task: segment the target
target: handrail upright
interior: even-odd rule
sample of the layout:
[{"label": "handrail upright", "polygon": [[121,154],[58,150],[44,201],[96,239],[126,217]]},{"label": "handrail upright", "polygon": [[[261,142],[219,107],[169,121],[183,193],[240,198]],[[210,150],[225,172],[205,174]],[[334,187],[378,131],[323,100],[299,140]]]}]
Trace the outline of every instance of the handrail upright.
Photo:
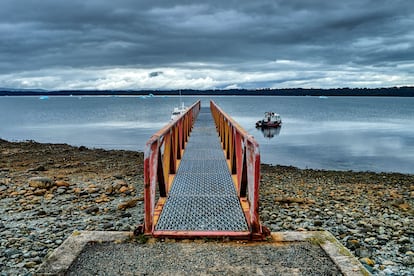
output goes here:
[{"label": "handrail upright", "polygon": [[[134,234],[140,234],[151,235],[154,229],[159,213],[171,187],[170,176],[175,174],[184,149],[197,116],[201,108],[201,101],[197,101],[182,115],[167,125],[156,133],[147,141],[144,154],[144,224],[137,227]],[[160,199],[156,202],[156,198],[157,186],[159,193]]]},{"label": "handrail upright", "polygon": [[259,195],[260,173],[260,158],[259,145],[252,135],[248,134],[241,126],[212,101],[210,101],[210,107],[223,148],[224,153],[228,161],[230,171],[235,177],[235,186],[251,232],[251,239],[258,240],[263,239],[270,234],[270,230],[260,224],[259,211]]}]

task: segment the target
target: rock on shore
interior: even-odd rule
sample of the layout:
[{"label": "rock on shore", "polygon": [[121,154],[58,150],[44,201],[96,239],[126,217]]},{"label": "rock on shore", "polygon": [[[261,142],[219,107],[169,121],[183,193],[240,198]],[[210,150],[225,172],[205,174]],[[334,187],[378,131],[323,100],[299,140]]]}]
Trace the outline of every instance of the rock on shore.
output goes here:
[{"label": "rock on shore", "polygon": [[414,275],[413,251],[414,247],[414,175],[408,175],[393,173],[351,172],[305,170],[289,167],[262,165],[262,174],[260,196],[260,212],[262,221],[273,231],[297,230],[296,231],[325,229],[329,231],[353,253],[372,274],[386,275]]},{"label": "rock on shore", "polygon": [[[23,275],[34,272],[45,257],[56,248],[75,230],[109,230],[130,231],[143,221],[143,154],[139,152],[95,150],[61,144],[42,144],[31,142],[12,143],[0,139],[0,267],[1,275]],[[414,275],[414,175],[304,170],[288,167],[262,165],[262,172],[260,196],[260,211],[262,222],[273,231],[295,230],[299,231],[323,229],[330,231],[372,272],[379,275]]]},{"label": "rock on shore", "polygon": [[34,272],[43,260],[48,255],[76,230],[105,230],[130,231],[143,221],[142,189],[143,177],[143,154],[139,152],[94,150],[66,145],[42,144],[32,142],[12,143],[0,139],[0,275],[23,275]]}]

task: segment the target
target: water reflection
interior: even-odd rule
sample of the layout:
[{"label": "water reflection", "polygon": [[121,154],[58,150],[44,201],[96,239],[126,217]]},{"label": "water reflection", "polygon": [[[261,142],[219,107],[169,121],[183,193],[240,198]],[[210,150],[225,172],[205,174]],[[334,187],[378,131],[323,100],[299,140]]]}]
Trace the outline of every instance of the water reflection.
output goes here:
[{"label": "water reflection", "polygon": [[277,127],[256,127],[257,129],[261,131],[264,137],[267,138],[271,139],[279,135],[281,130],[281,126]]}]

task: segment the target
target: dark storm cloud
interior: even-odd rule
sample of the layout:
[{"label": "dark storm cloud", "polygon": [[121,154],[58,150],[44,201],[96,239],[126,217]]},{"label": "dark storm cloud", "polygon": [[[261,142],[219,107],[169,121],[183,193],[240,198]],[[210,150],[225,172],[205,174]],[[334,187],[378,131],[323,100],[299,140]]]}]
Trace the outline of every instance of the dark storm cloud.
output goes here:
[{"label": "dark storm cloud", "polygon": [[[386,68],[402,66],[401,74],[413,70],[414,50],[414,14],[414,1],[376,1],[372,0],[330,1],[200,1],[146,1],[124,0],[119,1],[85,0],[60,1],[56,0],[2,0],[0,4],[0,74],[6,74],[11,78],[17,74],[39,70],[81,70],[87,68],[91,70],[118,68],[148,69],[145,76],[154,77],[150,74],[164,68],[211,70],[229,70],[233,72],[254,72],[256,76],[265,75],[281,68],[297,72],[289,75],[249,81],[251,85],[257,83],[269,85],[284,83],[283,79],[294,80],[305,70],[303,83],[308,83],[307,77],[319,75],[321,81],[327,72],[340,71],[345,68],[381,68],[380,72],[386,76]],[[339,80],[330,85],[341,85]],[[313,64],[317,64],[317,68],[312,68]],[[166,77],[175,75],[162,74]],[[293,61],[280,63],[276,61]],[[60,81],[66,77],[61,75]],[[212,76],[202,76],[206,79]],[[221,82],[214,77],[214,81]]]},{"label": "dark storm cloud", "polygon": [[149,75],[150,78],[156,77],[163,74],[163,72],[159,71],[155,72],[150,72]]}]

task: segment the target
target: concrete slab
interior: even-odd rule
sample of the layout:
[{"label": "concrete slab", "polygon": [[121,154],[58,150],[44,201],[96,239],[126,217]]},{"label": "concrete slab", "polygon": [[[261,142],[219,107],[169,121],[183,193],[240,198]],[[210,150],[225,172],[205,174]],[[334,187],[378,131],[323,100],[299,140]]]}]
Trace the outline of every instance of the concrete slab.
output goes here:
[{"label": "concrete slab", "polygon": [[58,248],[47,258],[35,275],[150,275],[154,274],[161,275],[250,275],[370,275],[357,259],[328,232],[324,231],[308,232],[276,232],[272,234],[268,241],[262,242],[236,241],[222,241],[201,239],[191,240],[162,240],[150,239],[144,243],[130,232],[76,231]]}]

